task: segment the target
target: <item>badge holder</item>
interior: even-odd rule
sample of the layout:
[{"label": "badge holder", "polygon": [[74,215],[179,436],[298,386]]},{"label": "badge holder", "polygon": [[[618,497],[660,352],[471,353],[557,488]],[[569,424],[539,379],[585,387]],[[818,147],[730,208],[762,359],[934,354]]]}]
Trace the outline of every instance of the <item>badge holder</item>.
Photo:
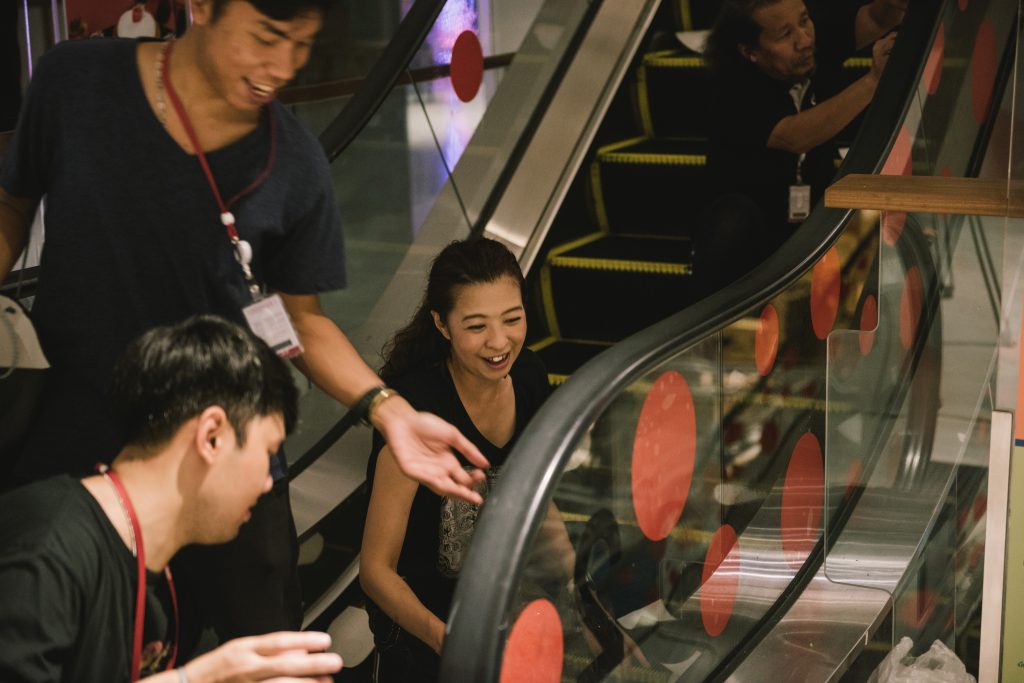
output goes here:
[{"label": "badge holder", "polygon": [[291,322],[282,300],[278,294],[265,295],[253,277],[251,266],[253,251],[250,243],[240,238],[234,228],[234,216],[229,212],[224,212],[221,217],[222,221],[229,230],[236,259],[242,269],[253,303],[243,307],[242,312],[252,332],[266,343],[281,358],[291,358],[302,354],[304,350],[294,327]]},{"label": "badge holder", "polygon": [[276,143],[275,128],[271,109],[267,109],[270,132],[270,148],[266,165],[260,174],[252,183],[226,202],[222,198],[211,169],[187,114],[170,79],[170,62],[174,41],[168,41],[163,48],[164,67],[160,73],[159,78],[194,149],[220,211],[220,219],[225,228],[234,251],[235,257],[243,272],[253,302],[241,310],[252,332],[264,341],[279,357],[288,358],[300,355],[304,350],[281,299],[277,294],[266,296],[253,276],[251,268],[253,253],[251,243],[241,239],[236,229],[235,218],[229,209],[236,201],[254,190],[268,178],[274,163]]},{"label": "badge holder", "polygon": [[811,209],[811,186],[802,183],[802,164],[806,155],[802,153],[797,161],[796,178],[796,184],[789,186],[788,217],[788,223],[800,223],[808,217]]}]

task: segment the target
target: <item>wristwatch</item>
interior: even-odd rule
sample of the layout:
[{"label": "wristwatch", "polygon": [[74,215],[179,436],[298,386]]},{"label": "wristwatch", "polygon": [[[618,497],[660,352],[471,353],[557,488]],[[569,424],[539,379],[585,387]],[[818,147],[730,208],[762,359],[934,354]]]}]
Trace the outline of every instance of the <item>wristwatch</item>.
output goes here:
[{"label": "wristwatch", "polygon": [[368,426],[372,426],[371,421],[372,414],[379,406],[382,403],[388,399],[400,395],[395,389],[382,385],[370,389],[364,394],[355,405],[353,409],[361,422]]}]

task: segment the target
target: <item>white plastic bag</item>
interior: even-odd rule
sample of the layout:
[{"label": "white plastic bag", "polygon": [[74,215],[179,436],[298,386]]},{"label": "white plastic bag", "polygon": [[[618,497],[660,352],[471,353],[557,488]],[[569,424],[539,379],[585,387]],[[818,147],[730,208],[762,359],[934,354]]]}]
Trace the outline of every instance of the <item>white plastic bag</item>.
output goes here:
[{"label": "white plastic bag", "polygon": [[966,668],[953,651],[937,639],[927,652],[915,658],[908,655],[914,644],[909,637],[903,637],[872,675],[867,683],[976,683],[975,678],[966,672]]}]

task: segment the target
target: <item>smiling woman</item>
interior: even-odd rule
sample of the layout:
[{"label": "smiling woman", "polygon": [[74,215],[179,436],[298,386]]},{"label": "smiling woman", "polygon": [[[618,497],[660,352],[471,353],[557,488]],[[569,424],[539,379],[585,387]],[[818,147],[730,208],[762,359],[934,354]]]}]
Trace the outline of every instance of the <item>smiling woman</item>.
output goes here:
[{"label": "smiling woman", "polygon": [[[485,496],[494,483],[515,440],[548,393],[547,376],[538,358],[525,348],[526,322],[522,298],[523,277],[514,256],[498,242],[483,239],[452,243],[439,254],[431,268],[425,297],[413,320],[391,340],[384,350],[386,362],[380,374],[418,409],[433,412],[454,424],[482,451],[492,465],[479,491]],[[440,497],[402,476],[378,433],[367,468],[371,494],[361,555],[360,580],[370,601],[371,624],[378,650],[377,681],[435,681],[450,600],[479,514],[479,506]]]}]

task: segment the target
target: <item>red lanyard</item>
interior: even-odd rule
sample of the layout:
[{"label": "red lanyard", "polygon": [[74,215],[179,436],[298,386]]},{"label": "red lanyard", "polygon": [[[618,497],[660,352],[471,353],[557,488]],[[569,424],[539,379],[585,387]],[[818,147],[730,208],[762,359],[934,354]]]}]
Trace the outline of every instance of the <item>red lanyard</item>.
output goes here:
[{"label": "red lanyard", "polygon": [[[140,679],[146,592],[146,571],[142,533],[135,509],[119,477],[111,467],[102,471],[110,479],[117,491],[129,518],[135,542],[138,571],[138,579],[133,637],[133,644],[130,675],[130,681],[136,681]],[[165,670],[173,669],[177,656],[180,633],[180,623],[176,591],[170,570],[167,566],[164,571],[171,599],[175,626],[175,635],[171,654]]]},{"label": "red lanyard", "polygon": [[162,85],[190,141],[210,187],[220,212],[220,219],[226,230],[251,291],[255,295],[259,292],[250,270],[251,248],[248,244],[240,239],[230,207],[240,199],[255,190],[269,177],[274,164],[276,149],[276,131],[271,107],[266,108],[270,133],[270,144],[266,166],[255,180],[228,200],[224,202],[205,154],[199,142],[187,113],[171,82],[170,75],[170,60],[174,41],[167,41],[164,48],[164,61],[162,71]]}]

